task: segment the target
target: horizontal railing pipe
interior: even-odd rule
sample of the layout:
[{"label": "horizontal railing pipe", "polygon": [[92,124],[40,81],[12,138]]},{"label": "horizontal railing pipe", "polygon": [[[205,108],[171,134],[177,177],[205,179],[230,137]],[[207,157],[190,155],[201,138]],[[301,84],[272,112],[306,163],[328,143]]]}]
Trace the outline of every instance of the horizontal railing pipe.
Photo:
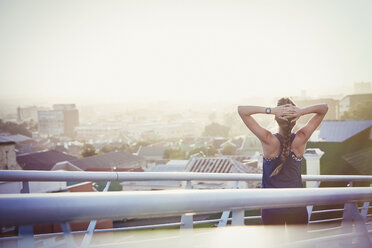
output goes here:
[{"label": "horizontal railing pipe", "polygon": [[248,209],[290,207],[312,205],[337,204],[353,201],[372,201],[372,188],[368,187],[360,188],[303,188],[281,189],[263,189],[187,190],[156,191],[134,192],[107,192],[71,193],[7,194],[0,195],[0,226],[17,225],[24,225],[40,223],[49,223],[99,219],[108,219],[119,220],[125,218],[139,218],[156,217],[177,216],[188,213],[196,213],[200,214],[225,211],[225,210]]},{"label": "horizontal railing pipe", "polygon": [[[192,180],[215,181],[261,181],[262,174],[229,173],[204,173],[182,172],[96,172],[74,171],[33,171],[11,170],[2,170],[0,173],[0,182],[3,181],[72,181],[76,182],[81,181],[188,181]],[[303,181],[372,181],[372,176],[356,175],[302,175]]]}]

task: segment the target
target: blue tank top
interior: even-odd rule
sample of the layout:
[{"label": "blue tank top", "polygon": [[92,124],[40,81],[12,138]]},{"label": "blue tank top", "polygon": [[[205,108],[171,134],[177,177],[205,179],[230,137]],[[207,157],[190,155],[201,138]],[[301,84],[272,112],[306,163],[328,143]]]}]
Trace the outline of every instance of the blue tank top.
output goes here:
[{"label": "blue tank top", "polygon": [[[286,160],[281,170],[277,175],[270,177],[271,173],[275,170],[275,168],[281,164],[280,158],[283,148],[283,140],[282,136],[278,132],[274,135],[279,139],[281,149],[278,156],[274,158],[263,158],[263,169],[262,184],[262,188],[303,188],[301,173],[301,167],[302,157],[300,158],[296,157],[292,150]],[[295,207],[291,208],[285,208],[265,209],[261,210],[264,212],[275,213],[279,214],[294,213],[300,213],[306,207]],[[290,143],[291,144],[295,137],[295,133],[292,133]]]},{"label": "blue tank top", "polygon": [[[274,135],[279,139],[280,143],[280,152],[278,156],[274,158],[263,158],[263,169],[262,184],[262,188],[303,188],[301,173],[301,167],[302,157],[300,158],[296,157],[292,150],[291,150],[289,155],[283,165],[282,169],[277,175],[270,177],[271,173],[275,170],[275,168],[281,164],[280,157],[282,153],[283,147],[283,140],[282,136],[278,133]],[[292,133],[290,143],[291,144],[295,137],[295,133]]]}]

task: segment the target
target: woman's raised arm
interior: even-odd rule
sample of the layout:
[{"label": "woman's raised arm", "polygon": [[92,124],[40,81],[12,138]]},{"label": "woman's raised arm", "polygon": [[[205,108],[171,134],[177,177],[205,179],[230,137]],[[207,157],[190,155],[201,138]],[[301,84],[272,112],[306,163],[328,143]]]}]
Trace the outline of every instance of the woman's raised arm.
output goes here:
[{"label": "woman's raised arm", "polygon": [[308,122],[305,126],[299,129],[296,133],[296,141],[302,144],[305,144],[316,129],[320,124],[326,114],[328,110],[328,105],[326,104],[318,104],[320,105],[315,105],[303,108],[299,108],[294,106],[290,107],[290,110],[287,110],[291,113],[286,117],[291,118],[295,118],[291,121],[295,121],[301,116],[309,114],[315,114]]},{"label": "woman's raised arm", "polygon": [[291,105],[283,105],[276,107],[272,108],[268,108],[259,106],[238,106],[238,112],[243,121],[247,127],[251,130],[253,134],[255,134],[262,143],[266,144],[270,143],[270,141],[273,137],[273,135],[269,131],[258,124],[257,121],[250,115],[257,114],[272,114],[281,119],[286,119],[286,116],[290,113],[287,111]]}]

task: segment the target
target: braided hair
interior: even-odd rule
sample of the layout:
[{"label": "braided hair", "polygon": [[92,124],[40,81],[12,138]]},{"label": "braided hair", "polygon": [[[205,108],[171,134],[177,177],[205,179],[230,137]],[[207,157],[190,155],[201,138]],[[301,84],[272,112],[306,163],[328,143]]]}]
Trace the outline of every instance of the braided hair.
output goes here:
[{"label": "braided hair", "polygon": [[[283,149],[280,157],[280,161],[281,161],[280,165],[276,167],[274,171],[271,173],[270,177],[277,175],[281,170],[283,168],[284,164],[290,153],[291,141],[290,143],[292,127],[293,128],[296,122],[292,123],[291,124],[291,119],[287,120],[284,120],[276,118],[276,122],[277,121],[279,126],[283,129],[284,133],[283,138]],[[278,106],[289,104],[296,106],[293,101],[288,98],[282,98],[278,100],[277,105]]]}]

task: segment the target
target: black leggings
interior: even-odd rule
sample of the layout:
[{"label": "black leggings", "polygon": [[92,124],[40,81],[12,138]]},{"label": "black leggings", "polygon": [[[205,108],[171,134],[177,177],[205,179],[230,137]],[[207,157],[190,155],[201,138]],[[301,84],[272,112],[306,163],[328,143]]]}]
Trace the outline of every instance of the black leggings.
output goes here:
[{"label": "black leggings", "polygon": [[281,225],[288,224],[286,225],[298,224],[296,225],[304,224],[308,224],[308,215],[306,207],[302,207],[304,208],[296,208],[292,210],[294,211],[289,211],[291,210],[290,208],[284,209],[283,213],[281,213],[279,209],[274,211],[270,209],[262,209],[261,213],[262,223],[265,225]]}]

